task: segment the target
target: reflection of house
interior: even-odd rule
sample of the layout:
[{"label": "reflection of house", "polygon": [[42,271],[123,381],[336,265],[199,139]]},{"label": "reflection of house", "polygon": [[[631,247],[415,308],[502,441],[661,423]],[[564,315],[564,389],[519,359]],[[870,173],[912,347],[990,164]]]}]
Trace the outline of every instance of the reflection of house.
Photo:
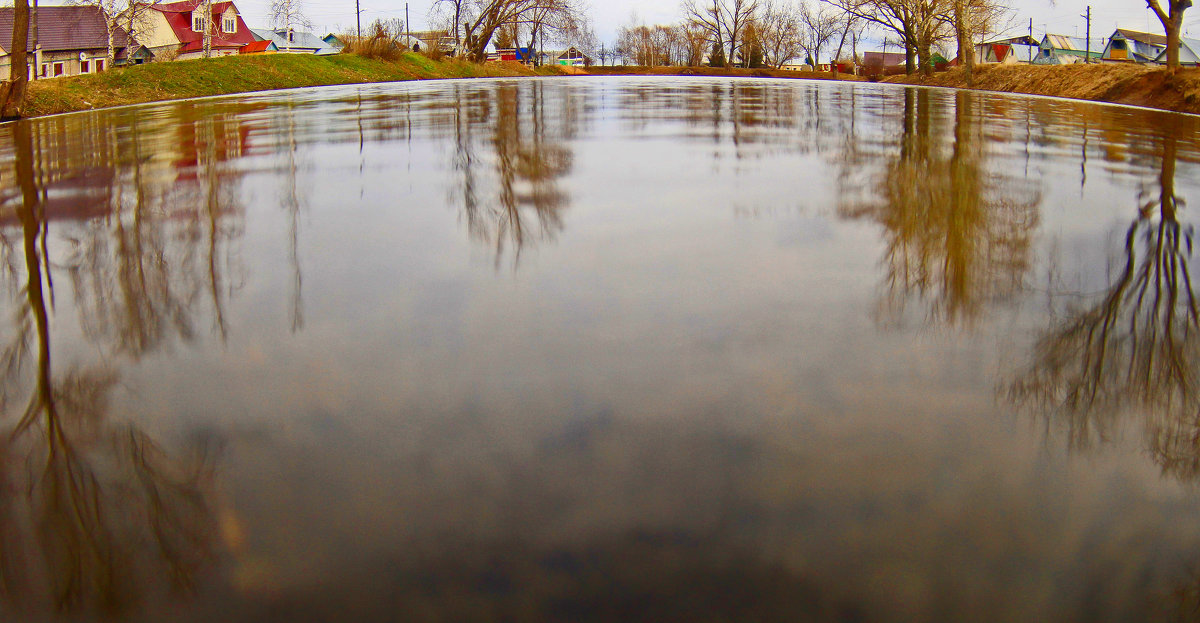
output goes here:
[{"label": "reflection of house", "polygon": [[[38,34],[40,50],[29,55],[29,70],[31,79],[36,67],[40,76],[48,77],[69,76],[84,73],[96,73],[105,69],[108,46],[108,39],[106,22],[98,6],[44,6],[39,8],[39,27]],[[7,50],[12,40],[14,10],[10,7],[0,8],[0,79],[8,80],[11,57]],[[118,28],[114,35],[115,53],[118,60],[126,60],[128,42],[125,30]]]},{"label": "reflection of house", "polygon": [[205,25],[208,21],[212,56],[224,56],[238,53],[241,46],[257,41],[232,2],[211,2],[211,19],[206,21],[205,0],[183,0],[185,1],[149,5],[147,23],[140,32],[138,40],[158,58],[170,58],[173,54],[178,60],[203,57]]},{"label": "reflection of house", "polygon": [[324,40],[309,32],[298,31],[293,28],[271,30],[253,29],[252,34],[260,41],[272,41],[279,52],[325,55],[340,53],[340,48],[332,47]]},{"label": "reflection of house", "polygon": [[[1181,66],[1190,67],[1195,67],[1200,66],[1200,40],[1183,37],[1181,37],[1179,51],[1179,61]],[[1167,61],[1165,48],[1154,61],[1160,64],[1166,64]]]},{"label": "reflection of house", "polygon": [[1166,49],[1166,39],[1165,35],[1159,35],[1122,29],[1117,29],[1109,39],[1108,44],[1103,51],[1102,58],[1108,61],[1129,61],[1143,63],[1152,62]]},{"label": "reflection of house", "polygon": [[1039,45],[1039,50],[1032,64],[1055,65],[1064,65],[1084,62],[1085,57],[1089,57],[1094,61],[1101,57],[1105,44],[1104,39],[1093,39],[1089,46],[1087,38],[1075,37],[1070,37],[1063,35],[1046,34]]},{"label": "reflection of house", "polygon": [[983,43],[976,45],[976,63],[987,63],[1013,64],[1020,63],[1030,63],[1039,49],[1039,42],[1026,35],[1006,39]]},{"label": "reflection of house", "polygon": [[565,51],[554,57],[554,64],[570,66],[589,66],[594,63],[593,59],[583,53],[575,47],[571,46]]}]

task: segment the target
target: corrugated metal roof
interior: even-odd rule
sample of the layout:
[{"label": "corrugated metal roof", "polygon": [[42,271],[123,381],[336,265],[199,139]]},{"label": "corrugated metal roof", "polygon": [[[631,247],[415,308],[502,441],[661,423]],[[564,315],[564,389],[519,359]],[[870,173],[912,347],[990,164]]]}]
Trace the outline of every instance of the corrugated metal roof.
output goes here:
[{"label": "corrugated metal roof", "polygon": [[[107,48],[108,39],[105,21],[99,8],[94,6],[43,6],[38,8],[39,14],[39,43],[44,51],[63,51]],[[6,53],[11,45],[14,20],[14,8],[3,6],[0,10],[0,46]],[[119,27],[114,35],[114,47],[120,49],[127,45],[126,32]]]},{"label": "corrugated metal roof", "polygon": [[1166,46],[1166,39],[1165,35],[1161,35],[1123,29],[1117,29],[1114,35],[1118,33],[1126,39],[1137,41],[1160,47]]},{"label": "corrugated metal roof", "polygon": [[272,40],[280,51],[289,48],[307,50],[305,49],[320,50],[331,47],[326,41],[309,32],[293,30],[293,39],[289,44],[286,37],[287,30],[274,30],[254,29],[253,34],[265,40]]}]

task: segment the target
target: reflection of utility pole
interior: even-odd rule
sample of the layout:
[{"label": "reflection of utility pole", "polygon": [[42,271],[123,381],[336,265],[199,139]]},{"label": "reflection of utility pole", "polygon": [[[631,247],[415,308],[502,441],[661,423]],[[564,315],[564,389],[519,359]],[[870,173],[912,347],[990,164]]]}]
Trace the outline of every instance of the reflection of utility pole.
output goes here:
[{"label": "reflection of utility pole", "polygon": [[1091,23],[1090,12],[1090,5],[1089,5],[1085,14],[1080,16],[1085,18],[1086,22],[1085,47],[1085,54],[1084,63],[1091,63],[1090,54],[1090,27]]}]

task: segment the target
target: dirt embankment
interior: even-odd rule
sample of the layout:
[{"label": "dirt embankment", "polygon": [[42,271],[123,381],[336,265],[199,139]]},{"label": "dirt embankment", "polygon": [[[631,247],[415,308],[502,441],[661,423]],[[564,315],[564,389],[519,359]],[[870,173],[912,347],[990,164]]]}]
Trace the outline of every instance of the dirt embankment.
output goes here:
[{"label": "dirt embankment", "polygon": [[[1200,69],[1182,69],[1173,77],[1167,75],[1165,69],[1129,64],[1109,63],[1065,66],[985,65],[976,67],[971,88],[979,90],[1052,96],[1148,107],[1196,114],[1200,114]],[[886,78],[884,82],[958,88],[967,88],[965,71],[957,68],[926,78],[915,76],[898,76]]]}]

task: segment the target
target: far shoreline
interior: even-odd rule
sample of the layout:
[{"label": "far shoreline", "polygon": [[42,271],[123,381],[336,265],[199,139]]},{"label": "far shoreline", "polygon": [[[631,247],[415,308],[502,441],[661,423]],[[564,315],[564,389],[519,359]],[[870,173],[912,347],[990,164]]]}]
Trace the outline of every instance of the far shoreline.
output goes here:
[{"label": "far shoreline", "polygon": [[[755,68],[596,66],[581,69],[552,65],[534,68],[510,62],[478,64],[449,58],[436,60],[408,52],[396,61],[375,60],[351,54],[327,56],[296,55],[242,56],[141,65],[95,74],[31,82],[26,108],[26,118],[158,102],[311,87],[464,78],[509,78],[563,76],[734,77],[867,82],[865,78],[846,74]],[[1182,69],[1172,78],[1164,69],[1125,64],[1090,64],[1071,66],[977,65],[970,88],[963,70],[957,67],[928,77],[903,75],[884,77],[880,84],[922,86],[1029,95],[1113,104],[1200,115],[1200,69]]]}]

